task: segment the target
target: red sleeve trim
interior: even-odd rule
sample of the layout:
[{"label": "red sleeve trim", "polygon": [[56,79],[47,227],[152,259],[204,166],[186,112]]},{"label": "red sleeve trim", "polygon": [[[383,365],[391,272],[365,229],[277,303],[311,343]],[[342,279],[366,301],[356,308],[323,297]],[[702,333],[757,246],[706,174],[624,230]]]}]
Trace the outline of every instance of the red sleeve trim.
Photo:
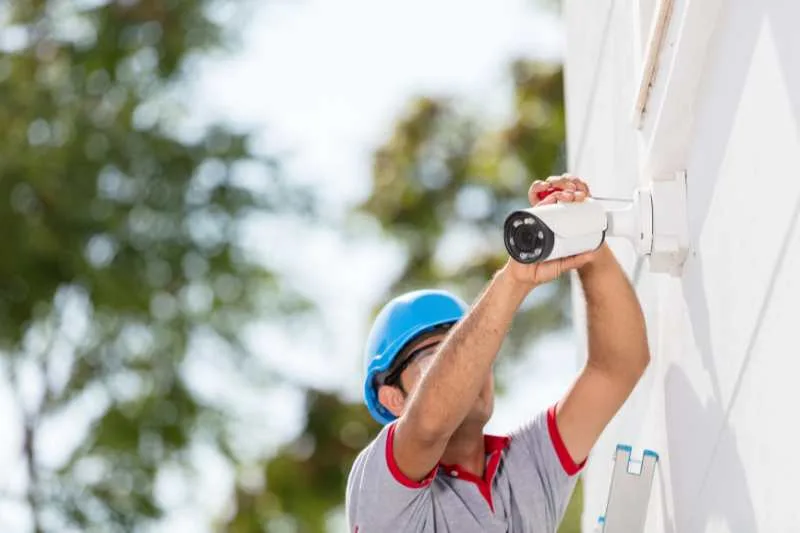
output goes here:
[{"label": "red sleeve trim", "polygon": [[552,405],[547,412],[547,422],[549,434],[559,460],[566,474],[570,476],[577,474],[586,465],[586,459],[579,464],[575,463],[564,443],[558,428],[556,418],[556,405]]},{"label": "red sleeve trim", "polygon": [[428,487],[432,482],[438,470],[438,466],[431,470],[431,471],[422,481],[415,481],[404,474],[399,468],[396,463],[393,451],[393,442],[396,423],[392,423],[389,427],[386,442],[386,461],[389,469],[395,480],[407,488],[418,489]]}]

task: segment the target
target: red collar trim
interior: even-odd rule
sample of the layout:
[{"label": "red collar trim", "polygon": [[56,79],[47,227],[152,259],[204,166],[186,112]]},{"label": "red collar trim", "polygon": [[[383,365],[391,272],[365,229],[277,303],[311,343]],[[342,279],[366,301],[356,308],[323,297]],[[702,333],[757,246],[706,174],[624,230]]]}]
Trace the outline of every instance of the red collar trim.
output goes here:
[{"label": "red collar trim", "polygon": [[385,452],[387,465],[395,480],[407,488],[416,489],[424,488],[430,485],[440,469],[446,474],[475,484],[493,512],[494,508],[491,491],[493,481],[498,469],[502,453],[509,445],[511,438],[507,436],[484,435],[484,444],[487,457],[483,479],[465,470],[459,465],[448,465],[441,463],[435,468],[423,479],[419,481],[413,480],[404,475],[397,465],[393,451],[393,445],[395,425],[393,422],[388,429]]},{"label": "red collar trim", "polygon": [[507,436],[484,435],[484,444],[487,457],[483,478],[477,476],[456,464],[452,465],[440,463],[440,468],[444,470],[450,476],[470,482],[476,485],[481,494],[487,502],[493,513],[494,511],[493,500],[491,490],[494,478],[498,469],[502,453],[509,445],[511,438]]},{"label": "red collar trim", "polygon": [[484,435],[484,444],[487,455],[498,451],[502,451],[507,448],[511,440],[509,436]]}]

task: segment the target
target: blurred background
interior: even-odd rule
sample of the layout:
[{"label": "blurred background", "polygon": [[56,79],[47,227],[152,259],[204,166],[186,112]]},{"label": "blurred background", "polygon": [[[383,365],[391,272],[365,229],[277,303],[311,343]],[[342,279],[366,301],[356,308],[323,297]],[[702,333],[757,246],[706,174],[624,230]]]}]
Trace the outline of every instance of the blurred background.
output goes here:
[{"label": "blurred background", "polygon": [[[362,345],[373,314],[390,296],[412,288],[444,287],[472,300],[505,258],[500,228],[508,210],[524,205],[529,181],[565,171],[561,24],[557,2],[526,0],[8,0],[0,4],[0,532],[345,532],[344,488],[351,461],[379,429],[361,403]],[[525,303],[496,368],[500,394],[488,432],[505,433],[558,399],[577,371],[569,317],[569,279],[537,290]],[[578,531],[580,486],[561,531]]]}]

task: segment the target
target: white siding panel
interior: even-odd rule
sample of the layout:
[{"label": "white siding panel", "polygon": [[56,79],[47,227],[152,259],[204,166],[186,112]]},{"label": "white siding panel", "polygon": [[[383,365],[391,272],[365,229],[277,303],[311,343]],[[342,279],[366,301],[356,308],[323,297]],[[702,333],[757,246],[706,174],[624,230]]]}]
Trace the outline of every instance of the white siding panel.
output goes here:
[{"label": "white siding panel", "polygon": [[[797,423],[800,361],[800,175],[800,5],[796,0],[716,0],[715,29],[692,110],[682,110],[693,127],[681,131],[689,150],[677,150],[668,130],[635,132],[631,124],[632,88],[638,80],[636,52],[636,3],[618,0],[604,39],[581,14],[582,10],[599,11],[607,2],[567,0],[565,13],[568,31],[567,80],[570,161],[578,163],[571,169],[588,178],[597,194],[628,195],[643,176],[639,170],[658,160],[657,166],[688,169],[690,228],[693,248],[681,278],[642,273],[635,284],[645,312],[653,359],[647,374],[595,447],[585,478],[584,531],[591,532],[607,498],[612,452],[618,442],[654,449],[662,457],[651,497],[647,533],[796,531],[800,520],[794,485],[800,469],[792,459],[800,444],[800,427]],[[634,261],[627,243],[613,243],[625,268],[632,272]],[[585,343],[583,312],[575,311],[580,345]],[[664,99],[669,87],[660,87],[651,97]],[[572,300],[578,310],[583,305],[579,291]],[[603,60],[597,63],[597,52],[605,41]],[[696,19],[682,29],[704,27]],[[590,91],[595,91],[590,108],[585,108]],[[689,4],[675,0],[679,10]]]},{"label": "white siding panel", "polygon": [[[710,342],[707,370],[717,382],[719,401],[726,406],[766,295],[800,190],[800,147],[797,128],[769,22],[764,19],[730,132],[716,131],[716,135],[727,135],[728,140],[717,175],[704,176],[695,173],[690,161],[689,172],[696,180],[713,179],[716,183],[709,207],[694,204],[693,208],[705,211],[705,222],[700,231],[697,254],[701,264],[704,295],[693,295],[692,302],[706,303],[707,309],[695,309],[699,313],[707,313]],[[697,138],[691,161],[702,160],[707,155],[705,138]],[[696,221],[703,219],[701,212],[692,218]],[[765,197],[769,189],[777,191]]]},{"label": "white siding panel", "polygon": [[623,0],[564,0],[563,14],[566,21],[565,30],[565,92],[568,144],[571,149],[576,146],[586,120],[594,89],[597,75],[601,70],[601,63],[603,59],[603,42],[607,35],[611,35],[608,25],[611,11],[615,3],[623,3]]},{"label": "white siding panel", "polygon": [[800,225],[797,217],[800,206],[798,201],[794,214],[794,227],[787,240],[787,246],[774,281],[774,289],[753,345],[740,387],[718,439],[715,454],[697,504],[694,530],[701,530],[707,515],[716,514],[725,518],[729,523],[754,526],[738,530],[763,531],[794,531],[800,523],[800,508],[793,485],[800,472],[800,467],[794,458],[800,446],[800,426],[797,421],[797,378],[800,374],[800,349],[797,342],[797,332],[800,315],[797,308],[800,297]]}]

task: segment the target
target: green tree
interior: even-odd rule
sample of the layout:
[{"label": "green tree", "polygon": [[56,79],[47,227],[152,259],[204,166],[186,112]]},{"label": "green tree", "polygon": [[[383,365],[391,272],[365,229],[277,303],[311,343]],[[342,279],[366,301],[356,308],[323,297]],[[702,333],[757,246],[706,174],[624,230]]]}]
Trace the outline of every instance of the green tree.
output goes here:
[{"label": "green tree", "polygon": [[351,404],[344,402],[334,394],[310,391],[308,395],[307,416],[304,428],[297,438],[283,447],[266,465],[263,476],[266,484],[248,488],[240,486],[236,493],[238,513],[229,526],[228,533],[255,533],[270,529],[269,525],[282,522],[288,524],[289,528],[302,533],[323,533],[329,529],[328,523],[332,513],[340,509],[343,503],[347,474],[358,452],[377,434],[379,427],[361,404]]},{"label": "green tree", "polygon": [[[0,27],[7,49],[0,59],[0,337],[0,373],[19,402],[23,482],[0,490],[5,498],[32,512],[33,531],[134,531],[148,524],[163,512],[153,494],[156,477],[167,466],[192,476],[191,445],[201,441],[236,464],[237,454],[234,433],[237,413],[195,392],[186,376],[187,355],[194,344],[213,344],[219,365],[225,363],[244,385],[263,386],[271,376],[244,349],[238,333],[255,314],[298,310],[298,299],[282,290],[276,277],[254,262],[236,236],[251,215],[282,211],[310,213],[309,196],[285,187],[273,159],[252,152],[248,136],[221,126],[186,132],[178,90],[192,56],[227,43],[212,0],[70,2],[13,0],[0,7]],[[41,453],[57,424],[75,427],[76,444],[65,443],[59,460],[45,460]]]},{"label": "green tree", "polygon": [[[502,241],[502,224],[507,214],[515,208],[527,205],[527,189],[532,179],[541,179],[564,171],[565,128],[562,73],[559,66],[520,60],[512,64],[514,115],[509,125],[497,130],[482,129],[479,121],[460,111],[456,103],[440,99],[420,98],[413,101],[388,140],[376,153],[373,174],[373,192],[361,209],[378,220],[389,238],[399,241],[407,249],[408,261],[390,292],[395,293],[426,286],[447,286],[471,301],[507,258]],[[562,279],[530,300],[512,332],[510,346],[516,354],[521,345],[565,325],[568,312],[568,280]]]}]

